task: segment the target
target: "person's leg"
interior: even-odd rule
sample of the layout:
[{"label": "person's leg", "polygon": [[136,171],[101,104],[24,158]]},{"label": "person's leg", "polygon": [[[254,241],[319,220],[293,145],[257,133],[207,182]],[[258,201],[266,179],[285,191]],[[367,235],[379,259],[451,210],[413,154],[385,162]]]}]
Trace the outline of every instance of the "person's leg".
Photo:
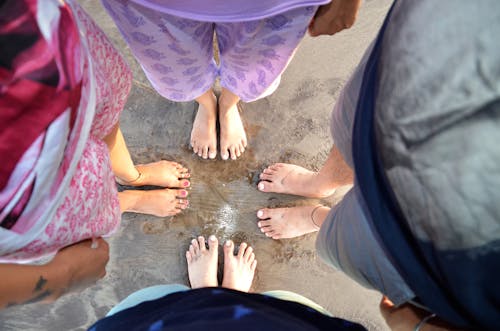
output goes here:
[{"label": "person's leg", "polygon": [[237,255],[234,254],[234,243],[229,239],[224,245],[224,268],[222,284],[221,286],[227,288],[237,290],[244,292],[249,292],[254,278],[257,261],[253,252],[253,248],[245,243],[240,244]]},{"label": "person's leg", "polygon": [[324,165],[317,173],[292,164],[275,164],[265,169],[260,176],[261,180],[258,185],[258,189],[264,192],[284,193],[317,198],[331,195],[337,187],[354,183],[353,165],[351,150],[352,146],[352,130],[359,92],[367,59],[371,51],[371,44],[357,68],[344,87],[332,111],[331,128],[334,145]]},{"label": "person's leg", "polygon": [[239,97],[228,89],[223,87],[218,101],[219,109],[220,137],[221,155],[222,159],[226,160],[230,158],[234,160],[241,156],[247,145],[247,139],[244,127],[240,115],[238,107]]},{"label": "person's leg", "polygon": [[135,57],[138,61],[155,90],[167,99],[175,101],[187,101],[196,100],[199,104],[198,112],[193,127],[191,135],[191,144],[195,153],[204,158],[216,156],[216,121],[217,107],[212,89],[218,70],[213,57],[213,23],[200,22],[173,16],[140,5],[129,0],[102,0],[103,5],[115,22]]},{"label": "person's leg", "polygon": [[329,155],[323,166],[319,172],[314,172],[293,164],[276,163],[264,169],[260,176],[261,181],[258,184],[258,189],[263,192],[271,192],[297,195],[306,197],[317,198],[322,198],[332,195],[337,187],[352,184],[354,175],[352,170],[346,162],[336,146],[333,146]]},{"label": "person's leg", "polygon": [[141,186],[150,185],[173,188],[184,188],[189,187],[190,183],[186,178],[190,177],[188,169],[177,163],[163,160],[155,163],[134,165],[127,147],[122,133],[118,123],[104,139],[103,139],[108,146],[111,162],[112,169],[117,179],[118,183],[125,185],[136,186]]},{"label": "person's leg", "polygon": [[216,130],[217,114],[217,99],[212,89],[208,89],[205,93],[195,99],[199,104],[192,131],[190,143],[195,154],[205,159],[209,158],[214,159],[217,154],[217,134]]},{"label": "person's leg", "polygon": [[186,258],[188,266],[188,275],[192,289],[206,287],[214,287],[218,286],[217,273],[218,249],[218,240],[214,235],[210,235],[208,242],[208,249],[206,248],[204,236],[200,236],[196,239],[192,239],[189,249],[186,253]]},{"label": "person's leg", "polygon": [[[373,45],[370,45],[356,70],[347,83],[337,101],[332,113],[331,129],[334,145],[325,164],[318,174],[297,166],[285,164],[277,164],[266,169],[261,176],[262,180],[258,185],[259,189],[269,192],[275,192],[302,195],[309,197],[321,197],[332,193],[338,186],[352,183],[354,175],[352,170],[353,164],[351,151],[352,147],[352,133],[354,117],[365,65]],[[260,220],[257,224],[265,234],[273,239],[288,238],[302,235],[309,232],[317,231],[318,227],[313,227],[312,220],[321,227],[329,207],[318,208],[318,213],[313,215],[313,206],[302,207],[267,209],[262,209],[257,212],[257,216]]]},{"label": "person's leg", "polygon": [[404,281],[389,259],[382,246],[377,235],[372,229],[370,225],[373,221],[369,219],[370,215],[366,210],[362,197],[356,184],[346,195],[342,201],[333,208],[325,219],[317,236],[316,247],[318,254],[323,261],[332,267],[340,269],[353,279],[365,287],[375,289],[388,296],[397,306],[414,298],[414,294]]},{"label": "person's leg", "polygon": [[115,314],[121,311],[137,305],[145,301],[151,301],[176,292],[185,291],[189,289],[187,286],[178,284],[170,284],[166,285],[158,285],[145,288],[134,292],[112,308],[105,316],[110,316]]},{"label": "person's leg", "polygon": [[292,10],[266,19],[237,23],[217,23],[215,28],[220,52],[220,70],[222,94],[219,100],[219,117],[221,134],[220,143],[222,157],[236,159],[244,151],[247,141],[243,125],[238,111],[237,104],[240,99],[245,102],[254,101],[272,94],[279,84],[281,75],[290,61],[299,43],[302,39],[315,12],[314,6]]},{"label": "person's leg", "polygon": [[[162,161],[149,164],[134,166],[133,162],[118,124],[116,124],[108,135],[102,139],[107,144],[110,156],[111,166],[117,180],[123,184],[138,186],[143,185],[151,185],[177,187],[189,187],[189,180],[180,178],[189,177],[188,170],[176,162]],[[145,191],[141,190],[126,190],[118,193],[121,212],[133,212],[149,214],[162,217],[176,215],[188,206],[188,201],[186,200],[188,193],[186,189],[167,189]]]},{"label": "person's leg", "polygon": [[309,233],[318,231],[330,210],[329,207],[319,205],[317,206],[305,206],[286,208],[268,208],[260,209],[257,213],[257,217],[260,219],[257,224],[261,231],[268,237],[276,239],[294,238]]}]

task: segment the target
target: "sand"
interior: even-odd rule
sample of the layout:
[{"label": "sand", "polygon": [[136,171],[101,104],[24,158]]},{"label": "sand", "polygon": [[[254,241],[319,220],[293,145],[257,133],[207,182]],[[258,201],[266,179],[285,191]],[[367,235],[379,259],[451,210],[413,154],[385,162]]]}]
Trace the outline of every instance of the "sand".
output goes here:
[{"label": "sand", "polygon": [[[390,4],[389,0],[364,2],[355,27],[332,37],[306,38],[284,75],[279,89],[270,97],[243,106],[243,116],[249,139],[249,148],[242,158],[236,161],[201,160],[188,148],[191,127],[196,107],[194,103],[174,103],[164,99],[153,90],[113,24],[97,1],[80,1],[125,55],[134,73],[134,85],[122,118],[122,128],[134,160],[140,164],[161,159],[176,160],[186,165],[192,173],[192,188],[190,192],[190,209],[173,219],[130,214],[124,214],[121,229],[109,240],[111,257],[107,269],[107,277],[80,293],[68,294],[53,304],[34,304],[22,307],[14,307],[0,312],[0,330],[83,330],[104,315],[114,305],[133,291],[152,285],[171,283],[188,284],[185,251],[194,236],[215,234],[221,241],[232,239],[238,244],[244,241],[253,246],[258,260],[258,267],[253,289],[257,292],[276,289],[290,290],[306,296],[322,305],[334,315],[360,322],[370,330],[388,330],[377,308],[382,294],[360,287],[341,272],[324,265],[315,253],[315,234],[287,240],[275,241],[264,236],[257,227],[256,211],[262,207],[316,204],[319,200],[259,192],[255,187],[259,172],[266,166],[275,162],[290,162],[312,169],[318,169],[326,158],[332,145],[329,129],[330,112],[339,92],[371,40],[375,35]],[[341,199],[346,187],[324,202],[330,205]]]}]

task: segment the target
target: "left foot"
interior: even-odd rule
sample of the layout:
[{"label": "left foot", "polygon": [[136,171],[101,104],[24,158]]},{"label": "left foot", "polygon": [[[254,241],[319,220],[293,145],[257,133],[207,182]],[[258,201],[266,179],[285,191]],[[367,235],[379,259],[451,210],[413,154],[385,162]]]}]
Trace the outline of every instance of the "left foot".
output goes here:
[{"label": "left foot", "polygon": [[262,209],[257,212],[257,216],[260,220],[257,225],[265,235],[273,239],[279,239],[292,238],[304,235],[305,234],[318,231],[325,219],[330,209],[327,207],[322,206],[318,208],[314,206],[301,206],[299,207],[267,209],[269,208]]},{"label": "left foot", "polygon": [[149,190],[125,190],[121,192],[118,192],[121,212],[132,212],[152,215],[160,217],[173,216],[178,214],[189,206],[189,202],[187,199],[188,194],[187,190],[177,189],[167,189]]},{"label": "left foot", "polygon": [[235,160],[242,155],[247,145],[247,139],[244,127],[238,109],[237,104],[225,104],[223,101],[219,103],[219,112],[220,134],[220,138],[221,156],[223,160],[231,159]]},{"label": "left foot", "polygon": [[224,267],[222,287],[247,292],[249,291],[252,284],[257,263],[253,249],[245,243],[241,243],[238,250],[238,254],[234,256],[234,243],[229,239],[224,246]]},{"label": "left foot", "polygon": [[186,253],[186,258],[188,266],[188,275],[192,289],[206,287],[214,287],[218,286],[217,275],[218,244],[217,238],[213,235],[210,235],[208,242],[209,248],[207,249],[205,245],[205,238],[201,236],[192,240],[189,249]]},{"label": "left foot", "polygon": [[149,185],[172,188],[186,188],[190,186],[190,181],[186,178],[190,178],[190,174],[187,168],[178,163],[164,160],[162,160],[157,162],[145,164],[140,164],[135,166],[137,172],[128,178],[116,178],[116,180],[120,185],[137,186],[142,186]]}]

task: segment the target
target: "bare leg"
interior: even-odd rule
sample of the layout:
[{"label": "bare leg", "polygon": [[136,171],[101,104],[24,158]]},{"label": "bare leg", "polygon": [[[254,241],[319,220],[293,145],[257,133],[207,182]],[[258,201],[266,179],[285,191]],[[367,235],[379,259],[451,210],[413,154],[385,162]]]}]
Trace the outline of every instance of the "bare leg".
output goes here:
[{"label": "bare leg", "polygon": [[126,190],[118,193],[121,212],[131,212],[148,214],[160,217],[172,216],[176,215],[189,206],[189,201],[186,199],[188,194],[187,190],[175,189],[160,189],[158,190]]},{"label": "bare leg", "polygon": [[229,240],[224,244],[224,271],[222,285],[224,287],[245,292],[249,291],[252,284],[257,263],[253,249],[245,243],[241,243],[239,247],[238,254],[234,256],[234,243]]},{"label": "bare leg", "polygon": [[200,104],[193,124],[191,135],[191,143],[194,153],[205,159],[209,158],[214,159],[217,153],[217,136],[216,132],[217,110],[217,100],[211,88],[195,100]]},{"label": "bare leg", "polygon": [[247,145],[247,140],[245,130],[238,110],[237,103],[239,102],[240,98],[227,89],[223,88],[219,100],[219,111],[220,133],[220,137],[221,155],[222,159],[226,160],[230,158],[234,160],[241,156]]},{"label": "bare leg", "polygon": [[257,225],[265,235],[274,239],[280,239],[297,237],[309,233],[314,232],[319,230],[330,210],[330,207],[320,206],[301,206],[299,207],[270,209],[266,208],[258,211],[257,216],[260,220]]},{"label": "bare leg", "polygon": [[209,249],[206,248],[204,237],[200,236],[196,239],[193,239],[188,251],[186,253],[186,258],[188,266],[188,273],[190,282],[192,288],[213,287],[218,286],[217,275],[218,244],[218,239],[213,235],[211,235],[208,241]]},{"label": "bare leg", "polygon": [[113,129],[110,134],[103,139],[107,145],[109,150],[112,169],[119,183],[129,185],[136,186],[153,185],[165,187],[175,188],[187,187],[190,185],[189,180],[185,179],[190,177],[189,170],[178,163],[164,160],[148,164],[134,166],[132,160],[122,133],[118,123]]},{"label": "bare leg", "polygon": [[313,172],[304,168],[295,165],[280,163],[274,164],[265,169],[260,175],[261,180],[258,184],[258,190],[265,192],[273,192],[278,193],[293,194],[306,197],[319,198],[325,197],[331,195],[337,187],[353,183],[353,171],[345,162],[337,148],[334,145],[327,160],[319,172]]},{"label": "bare leg", "polygon": [[[112,169],[115,175],[120,182],[133,185],[152,185],[176,187],[185,187],[189,186],[189,180],[180,178],[190,177],[188,171],[178,163],[166,161],[162,161],[136,167],[135,168],[118,123],[109,134],[103,140],[107,145],[109,150]],[[137,190],[127,190],[118,193],[121,212],[133,212],[149,214],[162,217],[176,215],[188,206],[187,198],[188,194],[187,190],[175,189],[162,189],[160,190],[141,191]]]}]

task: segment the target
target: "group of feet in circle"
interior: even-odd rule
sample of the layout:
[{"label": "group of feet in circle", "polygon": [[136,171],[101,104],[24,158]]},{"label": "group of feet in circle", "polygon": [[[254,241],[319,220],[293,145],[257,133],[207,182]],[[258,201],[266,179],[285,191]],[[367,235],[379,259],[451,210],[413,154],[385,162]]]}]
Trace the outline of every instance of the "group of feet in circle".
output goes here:
[{"label": "group of feet in circle", "polygon": [[[176,215],[189,206],[187,189],[190,185],[190,174],[187,168],[176,162],[162,160],[157,162],[135,166],[140,174],[139,180],[133,182],[131,186],[139,186],[150,185],[164,187],[160,189],[144,191],[144,197],[137,205],[135,212],[150,214],[162,217]],[[276,163],[266,168],[260,175],[260,181],[257,186],[260,191],[267,192],[290,194],[316,198],[329,195],[334,192],[323,192],[313,183],[318,182],[318,173],[310,171],[306,169],[292,164]],[[289,208],[264,208],[257,211],[258,221],[257,225],[266,236],[274,239],[291,238],[319,230],[318,226],[310,217],[316,206],[302,206]],[[189,249],[186,253],[189,278],[193,288],[218,286],[217,276],[218,256],[218,239],[213,235],[208,238],[208,246],[203,236],[192,240]],[[224,266],[222,286],[228,288],[247,292],[251,286],[257,262],[252,248],[245,243],[241,243],[236,254],[234,243],[229,239],[224,245]]]}]

